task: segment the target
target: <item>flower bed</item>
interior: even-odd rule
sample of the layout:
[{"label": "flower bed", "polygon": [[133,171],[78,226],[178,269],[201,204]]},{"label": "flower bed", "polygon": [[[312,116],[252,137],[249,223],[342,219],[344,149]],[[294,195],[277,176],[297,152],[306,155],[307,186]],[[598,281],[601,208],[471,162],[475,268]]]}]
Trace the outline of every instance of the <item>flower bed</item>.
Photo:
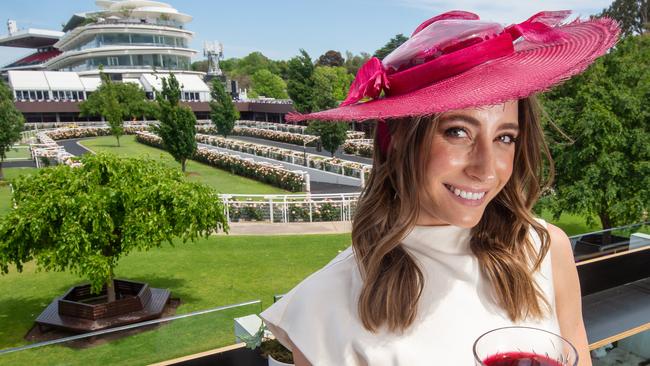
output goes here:
[{"label": "flower bed", "polygon": [[[303,164],[304,153],[286,149],[228,139],[218,136],[214,136],[201,134],[197,134],[196,138],[198,142],[236,151],[247,153],[300,165]],[[365,167],[370,168],[367,164],[345,161],[335,158],[328,158],[318,155],[306,154],[309,167],[334,173],[359,178],[361,178],[361,172]]]},{"label": "flower bed", "polygon": [[[289,132],[275,131],[266,129],[247,127],[234,127],[232,134],[234,136],[245,136],[292,144],[302,146],[304,142],[308,146],[316,146],[317,142],[319,138],[315,136]],[[212,135],[218,135],[216,127],[197,126],[197,132]]]},{"label": "flower bed", "polygon": [[[303,174],[287,170],[281,167],[265,163],[260,163],[247,159],[203,147],[198,147],[193,159],[221,169],[229,171],[235,174],[253,179],[284,189],[294,192],[302,191],[305,184],[305,180]],[[136,134],[136,140],[141,143],[162,149],[162,139],[155,134],[144,132],[140,132]]]},{"label": "flower bed", "polygon": [[342,146],[345,153],[352,154],[364,157],[372,158],[374,148],[372,140],[361,140],[363,141],[355,140],[348,140]]},{"label": "flower bed", "polygon": [[284,123],[266,122],[255,121],[245,120],[236,121],[236,127],[248,127],[279,131],[294,133],[303,134],[307,126],[288,124]]},{"label": "flower bed", "polygon": [[[107,136],[111,135],[110,128],[108,127],[84,127],[80,128],[64,128],[43,132],[53,140],[59,140],[79,138],[92,137]],[[148,126],[143,125],[139,126],[124,127],[124,135],[130,135],[134,134],[140,131],[147,131]]]}]

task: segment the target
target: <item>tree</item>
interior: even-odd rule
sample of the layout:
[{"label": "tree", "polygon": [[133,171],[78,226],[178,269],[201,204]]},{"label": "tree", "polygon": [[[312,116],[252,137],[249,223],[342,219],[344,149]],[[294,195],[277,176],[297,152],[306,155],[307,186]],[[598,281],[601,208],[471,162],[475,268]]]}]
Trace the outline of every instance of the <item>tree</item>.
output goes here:
[{"label": "tree", "polygon": [[650,6],[647,0],[614,0],[614,2],[607,8],[603,10],[599,16],[605,16],[610,17],[618,21],[621,27],[623,35],[642,34],[648,32],[650,29]]},{"label": "tree", "polygon": [[297,111],[301,113],[309,113],[317,109],[313,103],[313,97],[314,83],[312,77],[314,70],[314,66],[308,53],[302,48],[299,55],[289,60],[287,67],[287,91],[289,96],[292,100]]},{"label": "tree", "polygon": [[196,117],[189,107],[179,105],[181,93],[181,88],[174,74],[170,74],[170,77],[162,79],[162,91],[157,94],[157,98],[159,118],[159,125],[153,129],[162,139],[164,148],[173,156],[175,160],[181,163],[182,172],[186,172],[186,161],[194,155],[197,145],[195,138],[196,130]]},{"label": "tree", "polygon": [[189,181],[179,172],[152,160],[119,157],[109,154],[87,154],[81,157],[82,167],[72,168],[65,165],[39,170],[38,174],[18,178],[14,183],[14,197],[17,207],[0,220],[0,269],[5,275],[12,263],[20,273],[25,263],[35,260],[38,267],[47,271],[70,271],[89,280],[93,293],[99,293],[106,284],[110,302],[115,299],[113,281],[118,260],[134,251],[145,251],[160,246],[165,242],[172,244],[174,237],[193,241],[200,236],[207,236],[220,229],[227,232],[228,226],[223,207],[214,190],[205,185]]},{"label": "tree", "polygon": [[650,103],[650,35],[628,37],[619,43],[615,49],[595,62],[587,71],[544,95],[544,103],[551,120],[573,140],[569,141],[554,129],[548,129],[551,140],[557,142],[550,144],[556,167],[555,195],[551,196],[550,207],[557,218],[564,211],[587,216],[588,223],[592,222],[591,215],[596,215],[600,220],[603,229],[639,221],[648,213],[650,198],[650,111],[647,107]]},{"label": "tree", "polygon": [[219,134],[223,135],[225,138],[232,133],[235,125],[235,121],[239,118],[239,113],[234,104],[229,94],[225,92],[224,85],[217,79],[213,79],[212,84],[210,108],[211,108],[211,120],[215,125]]},{"label": "tree", "polygon": [[[314,93],[318,94],[327,92],[334,101],[341,101],[345,99],[349,90],[351,84],[354,79],[354,76],[348,73],[345,67],[330,67],[323,66],[315,68],[313,76],[315,88]],[[318,102],[322,98],[317,95],[315,103],[319,109],[331,108],[336,106],[336,103],[333,104],[328,102]]]},{"label": "tree", "polygon": [[6,153],[11,149],[14,144],[20,140],[24,124],[24,118],[21,112],[17,110],[14,104],[13,94],[0,78],[0,180],[4,179],[2,168],[2,163],[6,157]]},{"label": "tree", "polygon": [[345,62],[340,52],[332,50],[328,50],[325,54],[321,55],[317,61],[316,66],[330,66],[334,67],[343,66]]},{"label": "tree", "polygon": [[320,137],[320,141],[324,149],[330,152],[332,157],[341,145],[345,142],[347,138],[348,124],[345,122],[332,122],[312,121],[306,130],[307,134],[312,134]]},{"label": "tree", "polygon": [[144,90],[138,85],[134,83],[118,83],[111,81],[107,74],[100,72],[100,76],[102,83],[97,90],[88,97],[89,98],[79,104],[80,112],[81,116],[103,116],[109,125],[112,135],[116,137],[117,145],[120,146],[120,138],[123,134],[123,121],[126,119],[134,119],[151,112],[151,104],[147,99]]},{"label": "tree", "polygon": [[261,69],[254,73],[252,77],[252,89],[248,96],[254,97],[263,96],[279,99],[287,99],[288,97],[286,90],[287,86],[282,78],[265,69]]},{"label": "tree", "polygon": [[191,66],[191,70],[194,71],[204,72],[207,73],[208,69],[208,60],[202,60],[198,61],[192,62]]},{"label": "tree", "polygon": [[398,34],[392,38],[381,48],[376,51],[373,56],[378,58],[381,60],[390,53],[409,39],[402,34]]},{"label": "tree", "polygon": [[362,51],[360,55],[354,55],[351,51],[346,51],[346,56],[344,65],[349,73],[354,76],[356,76],[357,72],[366,61],[370,59],[371,55]]}]

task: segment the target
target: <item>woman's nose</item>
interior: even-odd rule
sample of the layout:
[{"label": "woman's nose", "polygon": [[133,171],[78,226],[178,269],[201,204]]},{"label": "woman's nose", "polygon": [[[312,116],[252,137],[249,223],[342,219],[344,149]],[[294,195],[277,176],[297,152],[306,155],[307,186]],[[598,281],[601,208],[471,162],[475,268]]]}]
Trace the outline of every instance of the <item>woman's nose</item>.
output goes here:
[{"label": "woman's nose", "polygon": [[475,143],[469,158],[469,162],[466,168],[466,173],[475,180],[483,183],[492,181],[496,179],[496,174],[495,147],[492,141],[484,141],[480,140]]}]

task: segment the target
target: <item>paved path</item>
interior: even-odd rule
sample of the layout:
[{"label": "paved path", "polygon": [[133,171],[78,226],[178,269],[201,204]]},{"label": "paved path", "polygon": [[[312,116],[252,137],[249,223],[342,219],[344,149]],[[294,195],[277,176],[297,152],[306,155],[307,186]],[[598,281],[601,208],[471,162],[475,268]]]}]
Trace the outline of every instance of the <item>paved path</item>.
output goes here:
[{"label": "paved path", "polygon": [[76,156],[80,156],[91,151],[89,150],[79,144],[78,142],[83,140],[90,139],[88,138],[79,138],[77,139],[60,140],[56,141],[58,145],[63,146],[67,152],[71,154]]},{"label": "paved path", "polygon": [[323,222],[301,223],[286,223],[288,224],[274,223],[246,222],[235,222],[230,224],[229,234],[221,233],[216,235],[294,235],[317,234],[328,234],[351,233],[351,222]]},{"label": "paved path", "polygon": [[2,164],[2,168],[7,168],[26,167],[36,167],[36,164],[34,160],[13,160],[11,161],[4,161]]},{"label": "paved path", "polygon": [[[274,141],[264,139],[245,136],[230,136],[229,139],[231,139],[261,144],[303,152],[303,147],[298,145]],[[342,148],[339,148],[335,154],[336,157],[344,160],[362,163],[370,165],[372,164],[372,159],[344,153]],[[315,154],[327,157],[331,157],[331,154],[325,150],[318,152],[315,147],[306,147],[306,153]]]}]

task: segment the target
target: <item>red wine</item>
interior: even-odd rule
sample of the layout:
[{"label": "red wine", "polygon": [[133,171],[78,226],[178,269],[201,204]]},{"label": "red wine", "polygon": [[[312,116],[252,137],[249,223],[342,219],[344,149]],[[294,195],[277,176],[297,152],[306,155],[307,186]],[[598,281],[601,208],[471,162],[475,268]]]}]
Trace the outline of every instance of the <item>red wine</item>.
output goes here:
[{"label": "red wine", "polygon": [[484,364],[488,366],[563,366],[563,364],[546,356],[536,354],[527,352],[507,352],[505,353],[500,353],[490,356],[483,361]]}]

